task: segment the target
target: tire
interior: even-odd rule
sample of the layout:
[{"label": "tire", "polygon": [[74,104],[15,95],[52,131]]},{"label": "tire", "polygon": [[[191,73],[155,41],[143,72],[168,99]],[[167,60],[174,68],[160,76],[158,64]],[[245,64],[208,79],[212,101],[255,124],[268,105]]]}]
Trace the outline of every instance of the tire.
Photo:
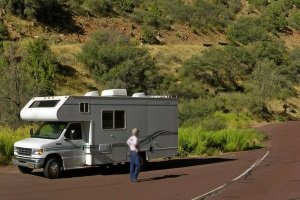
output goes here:
[{"label": "tire", "polygon": [[54,179],[59,178],[60,175],[62,170],[62,166],[61,162],[57,159],[56,158],[52,158],[48,160],[44,168],[44,176],[50,179]]},{"label": "tire", "polygon": [[26,167],[22,166],[18,166],[19,171],[24,174],[30,174],[33,170],[33,169]]}]

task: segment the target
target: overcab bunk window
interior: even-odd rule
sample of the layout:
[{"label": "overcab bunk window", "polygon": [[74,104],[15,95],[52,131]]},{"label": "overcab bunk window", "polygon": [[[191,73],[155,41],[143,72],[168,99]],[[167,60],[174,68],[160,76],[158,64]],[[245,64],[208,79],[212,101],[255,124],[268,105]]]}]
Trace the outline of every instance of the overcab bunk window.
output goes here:
[{"label": "overcab bunk window", "polygon": [[108,130],[121,129],[125,129],[126,127],[126,115],[125,111],[119,110],[105,110],[107,111],[102,111],[102,128]]},{"label": "overcab bunk window", "polygon": [[60,100],[42,100],[40,101],[35,101],[28,107],[32,108],[45,107],[55,107]]}]

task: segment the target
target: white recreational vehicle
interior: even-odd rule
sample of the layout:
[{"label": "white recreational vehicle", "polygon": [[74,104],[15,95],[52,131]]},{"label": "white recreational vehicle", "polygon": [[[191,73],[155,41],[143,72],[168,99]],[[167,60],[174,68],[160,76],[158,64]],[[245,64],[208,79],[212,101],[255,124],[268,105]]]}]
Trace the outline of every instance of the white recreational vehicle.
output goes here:
[{"label": "white recreational vehicle", "polygon": [[32,121],[39,121],[44,123],[28,138],[14,143],[14,154],[13,163],[24,173],[31,173],[33,169],[43,168],[44,175],[49,178],[58,178],[62,170],[91,167],[103,164],[122,163],[129,161],[128,150],[126,141],[131,134],[132,127],[140,129],[141,157],[146,161],[157,158],[173,157],[177,152],[178,146],[178,135],[177,98],[161,96],[146,96],[142,93],[137,93],[132,96],[127,96],[126,90],[122,89],[114,89],[112,90],[104,90],[100,97],[97,92],[90,92],[83,96],[64,96],[42,97],[35,97],[30,100],[21,111],[20,115],[23,120]]}]

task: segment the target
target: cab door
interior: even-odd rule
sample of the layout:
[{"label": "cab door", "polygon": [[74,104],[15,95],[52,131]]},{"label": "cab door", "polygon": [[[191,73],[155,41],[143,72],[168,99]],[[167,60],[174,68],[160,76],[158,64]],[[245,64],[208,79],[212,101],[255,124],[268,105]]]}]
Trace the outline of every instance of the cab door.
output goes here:
[{"label": "cab door", "polygon": [[64,135],[64,139],[62,143],[63,149],[63,155],[64,165],[65,169],[80,168],[84,166],[85,162],[85,144],[82,137],[83,134],[82,125],[83,124],[75,122],[77,123],[70,123]]}]

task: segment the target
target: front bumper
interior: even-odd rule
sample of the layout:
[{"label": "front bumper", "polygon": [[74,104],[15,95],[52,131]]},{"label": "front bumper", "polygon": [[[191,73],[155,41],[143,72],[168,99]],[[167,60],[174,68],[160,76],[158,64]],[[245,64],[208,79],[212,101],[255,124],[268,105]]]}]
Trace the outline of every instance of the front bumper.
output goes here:
[{"label": "front bumper", "polygon": [[17,166],[21,166],[30,168],[35,169],[43,168],[44,164],[44,159],[42,158],[36,159],[38,158],[27,158],[16,156],[15,155],[12,159],[13,164]]}]

